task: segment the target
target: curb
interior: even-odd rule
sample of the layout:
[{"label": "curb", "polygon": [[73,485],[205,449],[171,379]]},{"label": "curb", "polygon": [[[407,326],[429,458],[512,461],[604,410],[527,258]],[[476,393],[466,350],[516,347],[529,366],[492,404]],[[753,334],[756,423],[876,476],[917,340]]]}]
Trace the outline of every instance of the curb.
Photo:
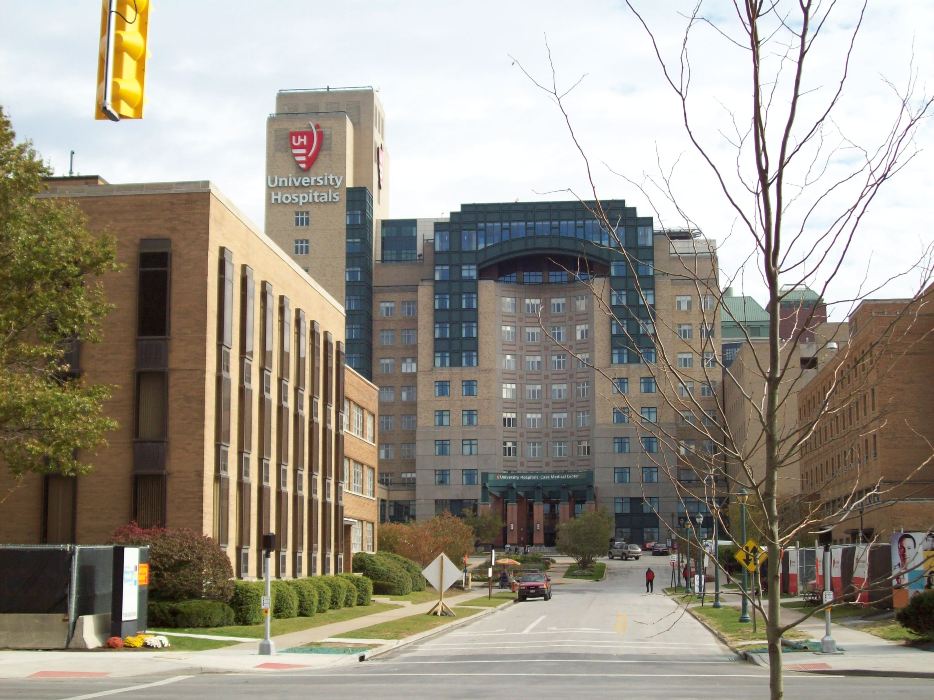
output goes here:
[{"label": "curb", "polygon": [[435,628],[398,640],[391,640],[375,649],[364,652],[358,656],[358,661],[362,662],[382,655],[394,650],[414,643],[479,619],[492,614],[508,606],[515,604],[515,601],[507,601],[502,604],[485,610],[469,617],[458,620],[454,620],[449,623],[441,625]]},{"label": "curb", "polygon": [[730,643],[723,634],[714,628],[707,624],[706,620],[692,612],[692,607],[688,605],[685,609],[690,615],[710,632],[723,644],[733,652],[737,657],[754,664],[761,666],[761,662],[752,658],[753,655],[748,652],[739,650]]}]

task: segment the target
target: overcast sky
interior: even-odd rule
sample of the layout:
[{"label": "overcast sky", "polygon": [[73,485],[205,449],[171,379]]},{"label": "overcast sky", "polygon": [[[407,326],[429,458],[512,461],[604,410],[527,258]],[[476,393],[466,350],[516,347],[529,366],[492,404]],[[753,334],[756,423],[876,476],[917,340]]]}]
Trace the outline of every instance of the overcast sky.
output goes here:
[{"label": "overcast sky", "polygon": [[[514,65],[512,56],[537,78],[550,80],[545,43],[546,35],[563,89],[585,76],[566,101],[580,142],[589,156],[601,197],[625,199],[643,214],[654,214],[648,198],[621,175],[640,182],[645,173],[674,167],[673,188],[693,224],[721,243],[722,268],[732,275],[741,269],[752,248],[710,174],[685,138],[678,104],[665,84],[648,38],[623,2],[547,0],[448,2],[441,0],[360,1],[152,0],[145,119],[118,123],[93,121],[100,0],[0,1],[0,103],[10,115],[19,138],[29,138],[57,174],[67,174],[71,149],[77,174],[98,174],[110,182],[212,180],[258,227],[263,225],[265,121],[279,89],[370,85],[378,90],[387,118],[386,144],[391,172],[390,213],[395,218],[444,216],[464,203],[569,198],[566,188],[589,198],[585,167],[554,104]],[[847,145],[826,170],[831,175],[859,161],[859,147],[872,150],[899,106],[886,80],[903,89],[914,67],[921,91],[934,92],[934,3],[929,0],[876,1],[868,11],[850,68],[851,80],[835,123],[842,133],[828,135],[825,144]],[[934,126],[929,118],[916,135],[917,158],[876,199],[843,273],[829,290],[828,299],[852,297],[868,270],[870,285],[906,267],[933,238]],[[694,111],[700,135],[729,173],[734,171],[732,113],[742,127],[750,100],[748,55],[703,24],[691,43]],[[858,2],[843,0],[844,7],[822,30],[823,51],[810,58],[808,114],[832,93]],[[676,59],[686,3],[640,1],[668,56]],[[730,2],[709,2],[705,15],[722,30],[737,36]],[[908,295],[919,277],[914,272],[879,294]],[[761,297],[760,274],[748,263],[742,277],[747,291]],[[833,219],[831,209],[815,216],[802,242]],[[685,221],[656,201],[664,226],[683,226]]]}]

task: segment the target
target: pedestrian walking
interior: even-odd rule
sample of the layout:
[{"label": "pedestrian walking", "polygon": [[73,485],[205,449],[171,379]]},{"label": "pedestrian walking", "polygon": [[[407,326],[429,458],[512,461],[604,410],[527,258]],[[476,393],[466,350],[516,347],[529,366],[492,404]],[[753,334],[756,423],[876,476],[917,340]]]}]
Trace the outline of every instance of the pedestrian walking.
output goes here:
[{"label": "pedestrian walking", "polygon": [[645,573],[646,593],[650,593],[654,591],[654,585],[655,573],[650,566]]},{"label": "pedestrian walking", "polygon": [[690,564],[685,565],[683,572],[684,582],[686,592],[690,592],[692,589],[690,571]]}]

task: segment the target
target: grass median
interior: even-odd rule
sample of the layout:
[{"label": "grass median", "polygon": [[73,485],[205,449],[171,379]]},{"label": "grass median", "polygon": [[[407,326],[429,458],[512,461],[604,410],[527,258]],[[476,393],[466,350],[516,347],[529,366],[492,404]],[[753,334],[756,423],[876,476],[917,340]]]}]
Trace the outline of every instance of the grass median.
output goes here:
[{"label": "grass median", "polygon": [[570,565],[562,578],[570,578],[597,581],[602,580],[605,574],[606,566],[605,562],[595,562],[592,568],[586,569],[581,569],[575,564]]},{"label": "grass median", "polygon": [[430,630],[458,619],[467,618],[482,611],[475,609],[456,606],[452,608],[455,613],[456,617],[430,615],[423,613],[409,616],[336,635],[335,638],[375,639],[396,640]]}]

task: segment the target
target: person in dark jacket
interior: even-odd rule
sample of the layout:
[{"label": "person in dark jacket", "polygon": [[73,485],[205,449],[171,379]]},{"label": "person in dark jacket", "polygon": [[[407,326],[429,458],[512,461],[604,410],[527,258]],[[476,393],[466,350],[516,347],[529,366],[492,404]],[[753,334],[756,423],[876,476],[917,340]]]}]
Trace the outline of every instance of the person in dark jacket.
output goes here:
[{"label": "person in dark jacket", "polygon": [[650,566],[645,573],[646,591],[648,593],[654,592],[654,585],[655,573]]},{"label": "person in dark jacket", "polygon": [[504,570],[500,573],[499,582],[499,588],[503,589],[508,588],[510,584],[509,579],[508,573]]}]

